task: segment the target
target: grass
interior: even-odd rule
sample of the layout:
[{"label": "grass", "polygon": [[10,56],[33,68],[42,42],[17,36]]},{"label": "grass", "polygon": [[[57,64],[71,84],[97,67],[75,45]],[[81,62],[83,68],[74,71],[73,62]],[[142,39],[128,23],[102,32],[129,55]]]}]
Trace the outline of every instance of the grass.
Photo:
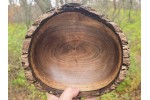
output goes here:
[{"label": "grass", "polygon": [[[118,24],[119,24],[126,36],[127,36],[130,48],[130,60],[131,64],[126,78],[117,88],[117,89],[109,93],[102,96],[101,95],[101,100],[140,100],[140,91],[139,89],[141,81],[141,75],[140,77],[141,72],[140,61],[141,51],[140,53],[141,47],[141,43],[140,45],[141,37],[141,33],[140,35],[141,30],[140,27],[141,23],[140,18],[140,11],[132,11],[131,14],[131,18],[129,22],[128,18],[122,13],[124,12],[121,11],[117,21],[117,19],[113,20]],[[21,65],[21,55],[22,45],[24,38],[25,35],[27,31],[26,26],[23,24],[9,24],[8,31],[9,29],[9,34],[8,38],[9,38],[8,44],[9,48],[8,52],[9,56],[9,64],[8,68],[9,76],[9,100],[20,100],[19,97],[21,96],[23,100],[46,100],[46,98],[45,93],[41,92],[40,92],[32,85],[27,82],[25,78],[24,71]],[[124,16],[124,20],[120,21]]]},{"label": "grass", "polygon": [[[121,100],[119,99],[128,100],[140,100],[140,93],[137,97],[133,97],[134,94],[136,89],[137,90],[140,86],[141,80],[141,64],[140,60],[141,54],[141,15],[140,17],[141,12],[139,11],[132,11],[131,14],[132,12],[131,20],[133,21],[129,21],[128,18],[126,18],[122,21],[120,26],[123,31],[125,34],[128,40],[130,49],[130,67],[126,78],[117,88],[117,89],[112,92],[109,93],[102,96],[101,99],[104,100]],[[116,23],[119,23],[119,21],[116,21]],[[121,15],[120,17],[122,17]]]},{"label": "grass", "polygon": [[9,24],[8,28],[9,32],[8,40],[8,46],[9,62],[8,70],[9,74],[9,100],[41,100],[46,100],[46,98],[45,93],[42,93],[37,90],[33,85],[28,83],[26,80],[24,72],[24,70],[21,65],[21,55],[22,45],[24,38],[25,35],[27,31],[26,26],[23,24]]}]

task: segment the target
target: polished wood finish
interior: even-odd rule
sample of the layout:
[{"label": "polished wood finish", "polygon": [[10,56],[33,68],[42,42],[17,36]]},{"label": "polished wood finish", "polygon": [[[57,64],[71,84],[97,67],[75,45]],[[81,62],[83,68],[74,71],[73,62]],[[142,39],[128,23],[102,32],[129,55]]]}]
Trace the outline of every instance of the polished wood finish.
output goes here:
[{"label": "polished wood finish", "polygon": [[120,83],[124,78],[126,74],[129,64],[129,52],[128,43],[124,35],[118,26],[114,23],[105,18],[101,15],[97,15],[92,9],[84,7],[78,4],[66,4],[59,8],[54,9],[39,17],[31,27],[28,31],[26,38],[23,45],[22,62],[26,72],[27,79],[33,83],[42,90],[46,90],[51,93],[60,95],[62,91],[68,86],[73,87],[79,87],[81,92],[78,97],[85,96],[83,97],[91,96],[97,96],[110,91],[114,89],[119,85],[114,83]]}]

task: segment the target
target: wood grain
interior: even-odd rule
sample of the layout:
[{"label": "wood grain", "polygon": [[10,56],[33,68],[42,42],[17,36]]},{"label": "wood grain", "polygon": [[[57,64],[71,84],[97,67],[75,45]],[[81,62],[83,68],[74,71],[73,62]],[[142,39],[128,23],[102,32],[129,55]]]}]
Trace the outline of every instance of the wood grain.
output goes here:
[{"label": "wood grain", "polygon": [[52,94],[59,96],[65,88],[69,86],[74,87],[80,88],[81,92],[76,98],[85,97],[91,97],[101,95],[105,93],[109,92],[115,89],[120,82],[124,80],[128,67],[130,63],[129,58],[129,49],[127,40],[125,36],[119,27],[115,23],[110,21],[102,15],[97,15],[97,13],[93,10],[88,7],[85,7],[79,4],[66,4],[58,8],[53,9],[38,18],[29,29],[27,34],[23,45],[22,58],[22,63],[25,69],[26,73],[27,79],[42,91],[47,91]]}]

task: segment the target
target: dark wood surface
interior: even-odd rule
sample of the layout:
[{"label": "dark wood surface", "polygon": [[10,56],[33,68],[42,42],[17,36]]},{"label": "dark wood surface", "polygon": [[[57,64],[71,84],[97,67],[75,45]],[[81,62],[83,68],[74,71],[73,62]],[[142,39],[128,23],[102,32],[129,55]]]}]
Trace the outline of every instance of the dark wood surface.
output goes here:
[{"label": "dark wood surface", "polygon": [[59,96],[64,89],[69,86],[72,87],[76,87],[80,88],[80,93],[77,98],[80,97],[91,97],[101,95],[105,93],[109,92],[115,89],[120,82],[124,80],[128,67],[130,63],[129,58],[129,52],[128,43],[123,33],[119,27],[115,23],[110,21],[102,15],[98,15],[95,11],[87,7],[77,4],[66,4],[59,8],[55,8],[41,16],[35,21],[28,31],[28,32],[24,41],[22,55],[22,63],[28,80],[32,83],[38,88],[42,91],[48,91],[48,92]]}]

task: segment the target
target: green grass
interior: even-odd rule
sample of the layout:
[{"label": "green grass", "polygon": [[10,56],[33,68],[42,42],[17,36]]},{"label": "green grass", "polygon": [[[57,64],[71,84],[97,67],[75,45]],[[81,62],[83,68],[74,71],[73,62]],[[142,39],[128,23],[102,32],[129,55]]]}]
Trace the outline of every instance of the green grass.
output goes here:
[{"label": "green grass", "polygon": [[[140,44],[141,38],[141,29],[140,27],[141,23],[140,16],[141,12],[139,11],[132,11],[131,13],[131,17],[130,22],[127,17],[125,13],[124,15],[122,10],[119,16],[117,16],[118,19],[113,20],[121,27],[127,38],[129,43],[130,49],[130,60],[131,64],[126,78],[125,81],[120,84],[117,88],[117,89],[109,93],[102,96],[101,99],[102,100],[140,100],[138,99],[134,99],[132,95],[135,90],[139,87],[141,80],[141,75],[140,77],[141,72],[140,61],[141,51],[140,53],[141,47],[141,42]],[[9,93],[14,93],[18,90],[17,89],[25,89],[25,91],[27,91],[26,99],[29,100],[46,100],[46,98],[45,93],[41,92],[40,92],[32,85],[27,82],[25,78],[24,71],[21,65],[21,55],[22,45],[25,35],[27,31],[26,26],[23,24],[9,24],[8,28],[9,32],[8,40],[9,38],[8,44],[9,48],[8,52],[9,56],[9,69],[8,67],[9,75]],[[11,87],[15,88],[15,89],[11,89]],[[11,98],[11,95],[9,95],[9,98]],[[13,94],[16,95],[18,94]]]},{"label": "green grass", "polygon": [[[14,94],[20,91],[24,92],[25,89],[25,91],[24,96],[25,94],[24,100],[31,100],[35,99],[39,100],[39,99],[43,100],[47,100],[46,99],[45,93],[42,93],[37,90],[33,85],[28,83],[25,77],[24,70],[22,67],[21,62],[21,57],[22,45],[25,35],[27,31],[26,26],[23,24],[9,24],[8,29],[9,33],[8,38],[8,44],[9,48],[8,46],[9,62],[8,71],[9,73],[9,99],[13,97],[10,97],[10,96],[14,96],[18,94]],[[22,95],[17,95],[20,96]],[[12,99],[15,100],[17,99]]]},{"label": "green grass", "polygon": [[[112,92],[109,93],[102,96],[101,99],[104,100],[120,100],[120,99],[127,100],[135,100],[132,96],[134,90],[136,90],[139,86],[141,82],[141,64],[140,60],[141,54],[141,14],[140,16],[141,12],[139,11],[132,11],[132,13],[131,20],[133,21],[128,21],[128,18],[126,18],[121,22],[120,26],[123,31],[125,34],[128,40],[130,49],[130,66],[129,70],[127,74],[127,76],[124,81],[117,87],[117,89]],[[139,95],[139,99],[135,99],[138,100],[140,100],[140,96]],[[120,23],[118,22],[116,21],[116,23]],[[121,15],[120,17],[122,17]],[[118,97],[119,99],[117,99]]]}]

